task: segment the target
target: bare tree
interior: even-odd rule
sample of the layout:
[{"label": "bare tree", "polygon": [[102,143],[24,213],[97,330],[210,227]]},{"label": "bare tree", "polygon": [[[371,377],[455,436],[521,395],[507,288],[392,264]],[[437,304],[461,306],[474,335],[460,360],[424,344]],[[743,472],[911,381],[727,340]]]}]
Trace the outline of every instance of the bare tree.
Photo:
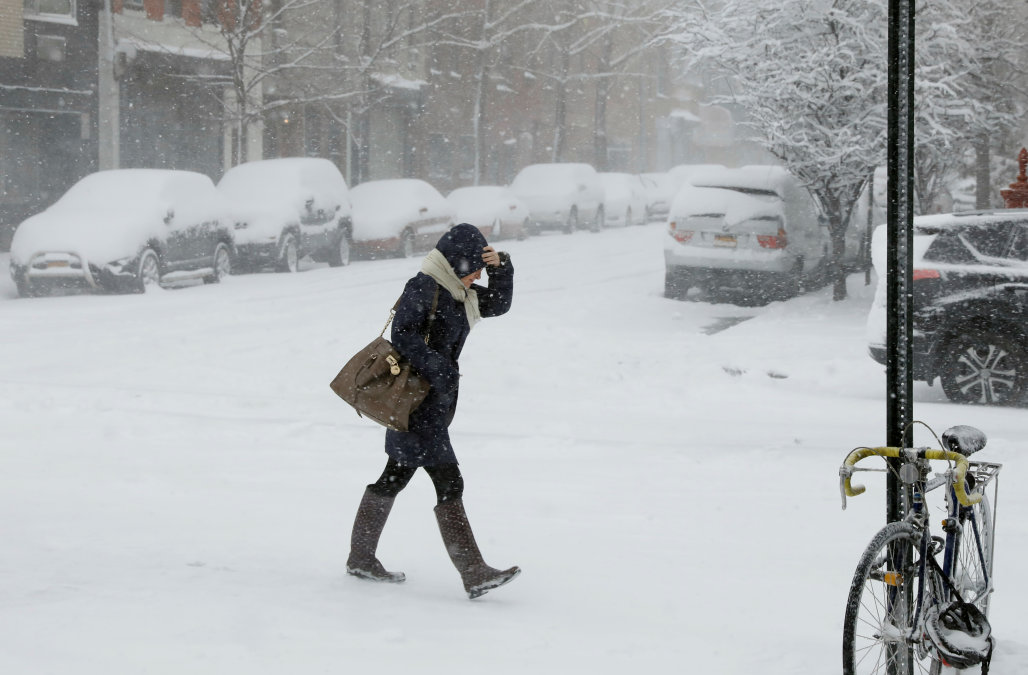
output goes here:
[{"label": "bare tree", "polygon": [[500,67],[512,65],[501,61],[503,47],[524,34],[541,30],[539,25],[530,20],[529,10],[539,5],[539,0],[518,0],[514,2],[501,2],[497,0],[481,0],[478,7],[462,15],[450,15],[450,21],[437,29],[436,46],[445,45],[467,51],[474,64],[471,99],[473,108],[471,122],[474,141],[473,178],[476,185],[484,176],[484,159],[487,152],[486,128],[491,95],[495,88],[489,86],[494,76],[501,78]]},{"label": "bare tree", "polygon": [[636,65],[637,71],[631,74],[635,77],[647,77],[639,67],[639,57],[655,49],[653,40],[663,31],[664,25],[661,20],[665,11],[676,4],[668,0],[594,0],[588,3],[592,22],[606,24],[609,29],[597,34],[596,57],[591,75],[582,74],[595,80],[594,99],[594,123],[593,127],[594,165],[598,170],[605,170],[608,166],[607,110],[612,91],[619,79],[627,74],[630,67]]}]

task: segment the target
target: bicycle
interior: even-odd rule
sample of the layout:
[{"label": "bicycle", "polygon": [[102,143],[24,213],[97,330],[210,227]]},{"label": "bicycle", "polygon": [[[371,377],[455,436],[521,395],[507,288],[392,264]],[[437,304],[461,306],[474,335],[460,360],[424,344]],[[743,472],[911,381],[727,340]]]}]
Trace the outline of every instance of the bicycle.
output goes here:
[{"label": "bicycle", "polygon": [[[883,447],[859,447],[850,452],[839,471],[842,506],[846,509],[846,498],[864,493],[865,487],[851,484],[855,471],[898,471],[901,520],[889,523],[870,541],[857,565],[847,599],[843,633],[843,674],[847,675],[940,673],[943,666],[964,668],[980,664],[987,674],[993,646],[987,614],[993,588],[992,571],[994,545],[995,509],[1001,464],[968,461],[967,457],[985,446],[986,435],[973,427],[957,426],[944,432],[941,440],[928,428],[943,449]],[[944,536],[932,535],[926,494],[945,485]],[[856,468],[857,462],[872,456],[897,459],[884,469]],[[932,460],[949,462],[949,469],[930,478]],[[986,496],[991,485],[992,500]]]}]

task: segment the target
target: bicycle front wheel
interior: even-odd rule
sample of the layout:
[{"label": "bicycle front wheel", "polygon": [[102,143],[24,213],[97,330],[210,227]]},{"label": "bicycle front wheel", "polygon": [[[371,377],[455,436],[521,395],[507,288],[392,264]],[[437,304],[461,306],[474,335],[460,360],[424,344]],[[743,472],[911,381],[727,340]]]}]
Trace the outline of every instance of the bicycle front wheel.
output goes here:
[{"label": "bicycle front wheel", "polygon": [[987,617],[992,582],[993,540],[993,525],[990,505],[987,497],[983,495],[981,502],[969,507],[961,507],[960,526],[955,546],[957,553],[950,574],[951,581],[963,600],[975,604]]},{"label": "bicycle front wheel", "polygon": [[919,533],[907,522],[895,522],[887,525],[872,539],[857,565],[847,600],[843,633],[843,675],[916,675],[933,673],[933,660],[916,638],[912,640],[920,572]]}]

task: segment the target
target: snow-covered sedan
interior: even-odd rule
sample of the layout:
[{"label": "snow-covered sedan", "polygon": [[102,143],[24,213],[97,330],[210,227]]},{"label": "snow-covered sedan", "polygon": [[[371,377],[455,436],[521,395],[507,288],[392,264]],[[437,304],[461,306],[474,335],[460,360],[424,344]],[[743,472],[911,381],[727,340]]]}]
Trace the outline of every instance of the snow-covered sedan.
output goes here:
[{"label": "snow-covered sedan", "polygon": [[123,169],[97,172],[82,178],[48,209],[23,221],[15,231],[10,250],[10,273],[21,296],[36,295],[62,286],[100,290],[145,292],[150,287],[198,278],[207,283],[217,282],[230,273],[234,247],[229,210],[210,178],[195,172],[154,169]]},{"label": "snow-covered sedan", "polygon": [[527,206],[507,188],[502,186],[470,186],[454,189],[446,198],[455,208],[457,222],[474,224],[489,239],[504,239],[513,238],[522,239],[526,236],[529,225],[529,214]]},{"label": "snow-covered sedan", "polygon": [[604,191],[596,171],[591,165],[580,163],[543,163],[526,166],[517,175],[511,185],[512,192],[528,205],[533,230],[557,228],[569,234],[583,225],[594,231],[599,231],[604,222]]},{"label": "snow-covered sedan", "polygon": [[297,272],[300,259],[306,256],[337,266],[349,264],[351,254],[351,206],[347,184],[337,167],[331,161],[321,158],[293,157],[246,162],[227,171],[218,184],[218,189],[224,194],[233,210],[236,246],[238,253],[237,269],[253,270],[272,265],[279,271]]},{"label": "snow-covered sedan", "polygon": [[396,256],[409,257],[418,251],[426,251],[434,247],[441,235],[455,224],[455,212],[451,204],[431,185],[423,180],[406,178],[369,181],[355,186],[350,192],[353,209],[353,242],[355,250],[368,257]]},{"label": "snow-covered sedan", "polygon": [[647,215],[646,201],[643,186],[638,176],[626,173],[611,172],[599,174],[605,196],[604,200],[605,226],[610,227],[617,226],[640,225],[645,224]]},{"label": "snow-covered sedan", "polygon": [[660,219],[666,217],[670,209],[670,205],[674,198],[675,188],[674,182],[670,174],[657,172],[640,174],[640,180],[643,186],[644,195],[646,200],[646,212],[648,220]]}]

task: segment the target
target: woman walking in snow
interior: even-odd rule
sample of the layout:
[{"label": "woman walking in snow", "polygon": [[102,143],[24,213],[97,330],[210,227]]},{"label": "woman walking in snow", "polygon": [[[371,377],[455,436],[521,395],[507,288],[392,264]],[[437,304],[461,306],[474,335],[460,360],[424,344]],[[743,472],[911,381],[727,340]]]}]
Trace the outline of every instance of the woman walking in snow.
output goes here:
[{"label": "woman walking in snow", "polygon": [[[347,572],[360,578],[389,582],[404,582],[404,573],[387,571],[376,557],[378,541],[396,497],[421,466],[433,480],[437,496],[435,512],[444,544],[470,598],[475,598],[514,579],[521,571],[516,565],[506,570],[493,569],[484,562],[469,524],[462,500],[463,481],[447,430],[456,410],[459,381],[458,359],[469,332],[481,318],[503,315],[510,309],[513,291],[513,269],[508,254],[495,251],[476,227],[461,223],[445,233],[423,262],[421,271],[407,282],[392,321],[391,341],[396,348],[430,384],[430,393],[410,417],[409,432],[386,431],[385,447],[389,459],[380,478],[366,488],[353,526]],[[484,267],[488,275],[488,287],[477,285]]]}]

